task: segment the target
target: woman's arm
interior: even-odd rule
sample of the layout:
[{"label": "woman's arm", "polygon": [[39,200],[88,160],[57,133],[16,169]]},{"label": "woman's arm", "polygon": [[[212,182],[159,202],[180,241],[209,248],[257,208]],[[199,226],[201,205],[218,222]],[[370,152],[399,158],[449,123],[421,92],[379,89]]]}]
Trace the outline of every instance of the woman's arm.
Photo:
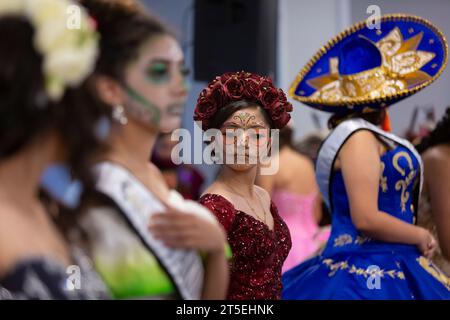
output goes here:
[{"label": "woman's arm", "polygon": [[229,277],[229,269],[228,264],[225,257],[225,247],[221,250],[216,252],[209,253],[206,259],[205,266],[204,287],[203,285],[202,299],[206,299],[217,300],[225,299],[228,287]]},{"label": "woman's arm", "polygon": [[434,240],[429,232],[424,229],[402,221],[384,212],[378,210],[378,195],[380,176],[380,161],[379,146],[375,136],[370,132],[365,130],[354,133],[351,137],[345,144],[339,154],[339,158],[345,185],[349,199],[351,218],[357,229],[369,236],[382,241],[416,245],[423,254],[428,256],[432,254]]},{"label": "woman's arm", "polygon": [[436,227],[440,246],[443,254],[446,259],[450,260],[450,151],[449,153],[450,148],[446,146],[442,146],[440,147],[435,147],[425,152],[423,157],[425,169],[424,171],[425,179],[425,183],[431,202],[431,211]]},{"label": "woman's arm", "polygon": [[302,172],[303,177],[299,176],[298,179],[304,179],[307,183],[311,185],[311,189],[316,195],[314,200],[313,209],[314,216],[316,223],[320,222],[322,218],[322,198],[317,181],[315,175],[315,171],[313,162],[305,157],[301,157],[303,158],[301,163],[303,167]]}]

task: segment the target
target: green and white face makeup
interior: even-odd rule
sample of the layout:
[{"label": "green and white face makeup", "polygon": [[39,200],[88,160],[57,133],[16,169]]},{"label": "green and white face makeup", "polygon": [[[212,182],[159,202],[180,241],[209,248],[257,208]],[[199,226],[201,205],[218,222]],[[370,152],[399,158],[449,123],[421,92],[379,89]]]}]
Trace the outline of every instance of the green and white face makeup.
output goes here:
[{"label": "green and white face makeup", "polygon": [[180,126],[183,109],[187,96],[188,87],[186,78],[188,71],[185,66],[183,53],[177,41],[169,35],[161,35],[150,40],[141,48],[139,56],[128,68],[126,74],[126,87],[127,99],[125,103],[125,107],[127,116],[135,120],[150,126],[157,131],[170,132],[176,129]]},{"label": "green and white face makeup", "polygon": [[270,143],[270,128],[260,109],[256,106],[242,109],[235,112],[224,122],[220,129],[222,136],[223,146],[224,164],[229,166],[238,171],[246,170],[258,164],[259,157],[262,152],[266,151]]}]

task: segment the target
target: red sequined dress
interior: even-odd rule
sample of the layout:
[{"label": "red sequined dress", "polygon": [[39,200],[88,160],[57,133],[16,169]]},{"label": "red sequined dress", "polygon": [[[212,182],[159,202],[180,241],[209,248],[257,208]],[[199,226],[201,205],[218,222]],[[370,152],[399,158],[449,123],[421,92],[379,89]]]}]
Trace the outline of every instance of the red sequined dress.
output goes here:
[{"label": "red sequined dress", "polygon": [[281,272],[283,263],[287,256],[291,247],[291,240],[289,230],[287,226],[279,215],[276,206],[271,202],[271,212],[274,222],[273,230],[270,230],[266,224],[242,211],[238,210],[225,198],[216,194],[206,194],[200,198],[199,202],[211,210],[216,216],[226,231],[229,244],[233,253],[233,257],[230,268],[230,281],[227,299],[234,300],[246,300],[255,299],[260,300],[281,299]]}]

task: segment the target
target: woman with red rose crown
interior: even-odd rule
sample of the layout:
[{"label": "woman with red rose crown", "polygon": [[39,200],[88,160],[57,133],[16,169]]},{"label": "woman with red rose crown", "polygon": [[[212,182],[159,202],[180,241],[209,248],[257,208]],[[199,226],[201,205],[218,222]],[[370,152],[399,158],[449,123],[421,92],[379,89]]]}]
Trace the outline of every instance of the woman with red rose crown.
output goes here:
[{"label": "woman with red rose crown", "polygon": [[227,73],[214,79],[200,94],[194,114],[194,120],[198,121],[203,130],[214,129],[218,130],[214,141],[215,153],[219,153],[225,158],[216,181],[209,186],[199,201],[214,213],[225,229],[233,254],[230,272],[230,282],[227,298],[239,300],[258,299],[281,299],[281,269],[291,247],[291,240],[288,228],[278,213],[267,192],[254,184],[258,169],[261,165],[261,149],[270,148],[271,142],[270,129],[280,129],[288,123],[292,106],[281,89],[276,89],[269,78],[242,71],[234,73]]}]

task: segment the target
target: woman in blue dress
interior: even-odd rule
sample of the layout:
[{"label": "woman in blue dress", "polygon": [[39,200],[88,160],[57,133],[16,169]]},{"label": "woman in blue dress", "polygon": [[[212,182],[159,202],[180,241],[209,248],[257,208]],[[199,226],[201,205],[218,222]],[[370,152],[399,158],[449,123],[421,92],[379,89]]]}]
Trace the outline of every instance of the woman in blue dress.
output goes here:
[{"label": "woman in blue dress", "polygon": [[291,89],[291,96],[310,106],[334,113],[329,122],[333,130],[321,146],[316,165],[316,176],[323,196],[332,213],[332,231],[325,249],[321,254],[287,271],[283,276],[283,299],[450,299],[450,280],[429,260],[436,247],[436,241],[428,231],[415,225],[418,197],[421,189],[423,171],[420,156],[409,142],[387,132],[388,122],[386,107],[424,88],[439,76],[447,63],[447,45],[443,36],[432,24],[418,17],[399,15],[390,15],[381,17],[379,29],[369,29],[364,22],[357,24],[330,41],[299,74]]}]

